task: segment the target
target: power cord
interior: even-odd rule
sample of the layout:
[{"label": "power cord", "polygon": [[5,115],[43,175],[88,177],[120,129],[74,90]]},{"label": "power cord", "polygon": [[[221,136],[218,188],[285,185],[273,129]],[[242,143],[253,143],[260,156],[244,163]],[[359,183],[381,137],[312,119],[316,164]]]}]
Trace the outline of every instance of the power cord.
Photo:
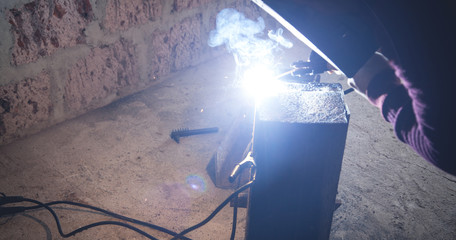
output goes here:
[{"label": "power cord", "polygon": [[176,240],[182,237],[186,234],[197,229],[201,227],[207,223],[215,217],[218,212],[225,206],[236,196],[243,191],[250,187],[254,182],[253,180],[248,182],[239,188],[228,197],[205,219],[199,223],[195,225],[184,230],[177,235],[173,238],[170,240]]},{"label": "power cord", "polygon": [[[93,210],[97,211],[118,219],[126,221],[153,229],[166,233],[173,236],[177,235],[177,233],[173,231],[167,229],[153,224],[138,220],[121,215],[111,212],[107,210],[96,207],[89,205],[75,202],[67,201],[53,201],[55,202],[51,202],[44,204],[48,206],[63,204],[76,206]],[[33,207],[28,207],[27,210],[35,209],[37,208],[41,208],[41,206],[31,206]],[[185,238],[185,240],[189,240],[191,239]]]},{"label": "power cord", "polygon": [[[19,196],[7,196],[3,193],[0,192],[0,216],[16,214],[24,212],[33,209],[44,208],[51,213],[57,225],[59,233],[62,237],[67,238],[85,230],[98,226],[105,225],[115,225],[124,227],[132,230],[150,239],[158,239],[131,225],[122,222],[114,221],[102,221],[90,224],[79,228],[67,234],[63,233],[59,219],[56,213],[50,206],[60,204],[66,204],[91,209],[125,221],[144,226],[166,233],[174,237],[171,239],[179,239],[192,240],[184,236],[184,235],[201,227],[214,218],[218,212],[230,202],[233,198],[238,196],[238,194],[251,186],[254,181],[252,180],[239,188],[229,196],[205,219],[199,223],[179,233],[176,233],[168,229],[156,225],[130,218],[93,206],[69,201],[57,201],[46,203],[46,204],[33,199],[26,198]],[[20,206],[8,207],[4,207],[1,205],[16,203],[20,202],[30,202],[36,204],[36,206],[26,207]],[[237,224],[233,224],[233,228],[235,228]],[[235,230],[232,229],[232,237]],[[232,219],[236,219],[234,215]],[[237,208],[236,213],[232,213],[237,215]]]},{"label": "power cord", "polygon": [[36,208],[44,208],[49,211],[52,215],[56,223],[59,233],[63,238],[67,238],[85,230],[98,226],[105,225],[116,225],[128,228],[146,237],[153,240],[158,240],[158,239],[139,229],[131,225],[122,222],[114,221],[102,221],[93,223],[79,228],[67,234],[63,233],[61,226],[60,221],[55,211],[46,204],[43,203],[36,200],[17,196],[11,197],[4,197],[0,198],[0,205],[11,203],[30,202],[39,205],[32,207],[0,207],[0,216],[8,214],[13,214]]},{"label": "power cord", "polygon": [[234,199],[233,212],[232,230],[231,233],[230,240],[234,240],[235,238],[236,229],[237,219],[238,202],[238,195],[235,195]]}]

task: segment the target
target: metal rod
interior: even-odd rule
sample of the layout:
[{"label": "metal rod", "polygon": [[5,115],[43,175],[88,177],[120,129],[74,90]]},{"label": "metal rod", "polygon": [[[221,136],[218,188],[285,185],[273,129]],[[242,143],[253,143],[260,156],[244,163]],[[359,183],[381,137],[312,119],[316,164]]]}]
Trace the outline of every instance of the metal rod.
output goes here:
[{"label": "metal rod", "polygon": [[189,130],[190,129],[185,128],[174,130],[171,132],[170,137],[178,143],[179,143],[180,136],[181,137],[185,137],[193,135],[205,134],[218,132],[219,128],[217,127],[214,127],[210,128],[205,128]]},{"label": "metal rod", "polygon": [[292,69],[288,71],[280,74],[274,77],[274,79],[278,79],[283,77],[289,74],[290,74],[296,70],[297,69]]}]

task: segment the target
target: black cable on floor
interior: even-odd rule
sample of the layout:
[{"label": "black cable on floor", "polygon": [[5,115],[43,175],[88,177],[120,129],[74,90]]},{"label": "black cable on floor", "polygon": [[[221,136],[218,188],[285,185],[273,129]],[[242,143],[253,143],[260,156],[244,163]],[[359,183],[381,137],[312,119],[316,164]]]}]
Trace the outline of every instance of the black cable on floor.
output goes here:
[{"label": "black cable on floor", "polygon": [[54,210],[45,204],[33,199],[23,198],[22,197],[21,201],[34,203],[48,210],[52,215],[57,225],[58,231],[61,236],[65,238],[67,238],[85,230],[98,226],[105,225],[116,225],[131,229],[132,230],[150,239],[154,240],[158,240],[158,239],[139,229],[126,223],[114,221],[103,221],[90,224],[77,229],[67,234],[63,233],[59,219]]},{"label": "black cable on floor", "polygon": [[[25,207],[6,207],[0,208],[0,215],[15,214],[29,210],[41,208],[45,206],[49,206],[63,204],[76,206],[89,209],[94,210],[115,218],[126,221],[160,231],[168,234],[174,236],[179,234],[170,230],[156,225],[131,218],[111,212],[107,210],[96,207],[89,205],[75,202],[67,201],[55,201],[53,202],[46,203],[42,205],[39,204],[35,206]],[[24,197],[6,197],[6,195],[4,199],[0,198],[0,204],[11,203],[15,203],[23,201]],[[190,238],[184,237],[185,240],[191,240]]]},{"label": "black cable on floor", "polygon": [[[56,223],[60,235],[65,238],[72,236],[83,231],[97,226],[106,225],[116,225],[128,228],[150,239],[157,239],[147,233],[133,226],[122,222],[112,221],[103,221],[90,224],[77,229],[67,234],[63,233],[59,219],[54,210],[49,206],[60,204],[65,204],[77,206],[90,209],[101,212],[113,217],[164,232],[174,236],[172,239],[181,239],[192,240],[184,236],[184,235],[201,227],[211,220],[234,198],[238,196],[238,194],[250,187],[254,181],[252,180],[239,188],[228,197],[205,219],[199,223],[191,227],[186,229],[178,234],[170,230],[156,225],[130,218],[96,207],[90,205],[67,201],[56,201],[45,204],[36,200],[18,196],[8,197],[3,193],[0,193],[3,197],[0,198],[0,205],[22,202],[29,202],[37,204],[37,206],[25,207],[0,207],[2,211],[1,215],[14,214],[38,208],[46,208],[52,215]],[[234,238],[235,228],[236,228],[237,206],[236,206],[233,213],[233,219],[232,238]]]},{"label": "black cable on floor", "polygon": [[[126,221],[143,226],[156,230],[166,233],[172,236],[176,236],[178,233],[175,232],[160,226],[156,225],[146,222],[131,218],[103,209],[89,205],[75,202],[67,201],[55,201],[51,202],[44,204],[48,206],[63,204],[76,206],[93,210],[100,212],[112,217],[122,220]],[[27,209],[31,209],[40,208],[40,206],[32,206]],[[186,240],[192,240],[189,238],[183,238]]]},{"label": "black cable on floor", "polygon": [[207,223],[218,214],[221,210],[225,206],[236,196],[241,192],[245,190],[250,187],[253,183],[254,181],[252,180],[245,184],[239,188],[228,197],[205,219],[199,223],[195,225],[184,230],[177,235],[173,238],[170,240],[174,240],[182,238],[184,235],[201,227]]},{"label": "black cable on floor", "polygon": [[231,233],[230,240],[234,240],[235,239],[236,227],[237,223],[237,219],[238,201],[238,195],[236,195],[233,199],[234,203],[233,208],[233,214],[232,229]]}]

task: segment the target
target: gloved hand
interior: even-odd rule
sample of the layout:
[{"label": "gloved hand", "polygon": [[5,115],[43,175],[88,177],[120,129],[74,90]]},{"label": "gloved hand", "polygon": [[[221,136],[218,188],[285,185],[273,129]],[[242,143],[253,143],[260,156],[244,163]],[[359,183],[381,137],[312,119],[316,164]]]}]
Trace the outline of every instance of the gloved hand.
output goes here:
[{"label": "gloved hand", "polygon": [[368,86],[372,79],[378,74],[384,71],[392,68],[390,64],[388,59],[382,54],[376,51],[375,53],[358,71],[354,76],[354,77],[347,80],[348,84],[355,89],[358,93],[367,98],[367,92]]},{"label": "gloved hand", "polygon": [[291,67],[295,69],[292,73],[293,76],[296,76],[301,77],[310,74],[314,75],[324,73],[322,72],[336,70],[331,66],[319,55],[316,52],[312,51],[311,53],[308,61],[304,61],[302,60],[292,63]]},{"label": "gloved hand", "polygon": [[293,76],[300,77],[304,77],[304,76],[312,73],[313,71],[313,70],[309,61],[298,60],[300,61],[293,62],[291,65],[291,66],[294,71],[290,74]]}]

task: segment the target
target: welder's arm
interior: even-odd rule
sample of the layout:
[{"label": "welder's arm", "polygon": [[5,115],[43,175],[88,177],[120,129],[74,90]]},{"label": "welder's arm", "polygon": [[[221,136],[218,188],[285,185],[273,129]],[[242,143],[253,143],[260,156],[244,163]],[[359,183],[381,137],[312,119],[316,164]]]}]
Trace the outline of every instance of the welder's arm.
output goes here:
[{"label": "welder's arm", "polygon": [[409,145],[418,153],[430,162],[446,172],[456,175],[456,157],[451,146],[454,141],[455,125],[448,116],[448,111],[453,111],[444,106],[450,107],[448,103],[439,101],[439,95],[432,91],[432,84],[425,87],[401,76],[398,68],[391,63],[382,55],[377,53],[356,73],[353,79],[349,79],[349,84],[353,86],[373,104],[379,108],[385,120],[389,122],[394,126],[395,132],[399,139]]}]

